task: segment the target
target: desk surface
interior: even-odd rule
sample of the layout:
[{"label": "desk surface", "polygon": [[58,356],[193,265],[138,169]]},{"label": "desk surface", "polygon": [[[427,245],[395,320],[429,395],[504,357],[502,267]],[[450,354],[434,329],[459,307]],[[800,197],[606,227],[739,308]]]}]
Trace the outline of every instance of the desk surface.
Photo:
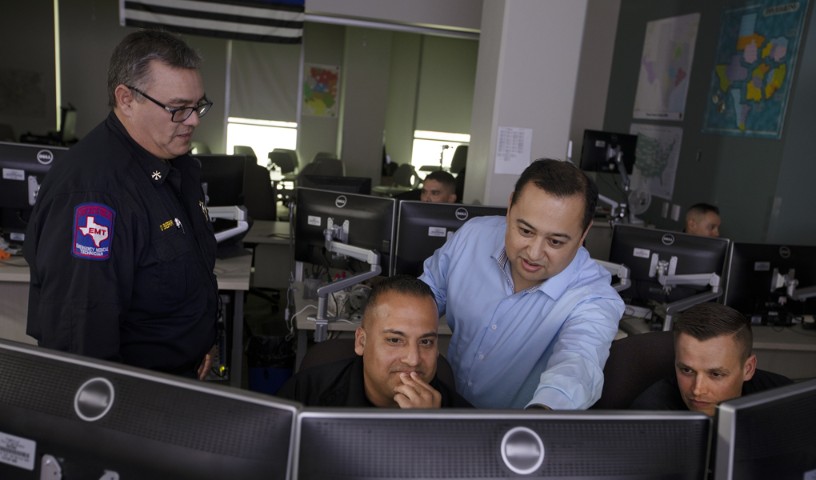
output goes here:
[{"label": "desk surface", "polygon": [[261,220],[254,220],[252,226],[243,238],[244,244],[288,244],[290,240],[291,236],[290,224],[288,222]]},{"label": "desk surface", "polygon": [[30,275],[28,266],[23,257],[19,256],[15,256],[5,261],[0,262],[0,282],[27,283],[30,281]]},{"label": "desk surface", "polygon": [[[249,290],[249,284],[252,256],[248,254],[229,258],[216,260],[215,270],[218,280],[218,287],[222,290],[240,290],[244,291]],[[23,257],[13,257],[8,261],[0,262],[0,282],[23,283],[29,283],[30,279],[30,275],[29,268]]]}]

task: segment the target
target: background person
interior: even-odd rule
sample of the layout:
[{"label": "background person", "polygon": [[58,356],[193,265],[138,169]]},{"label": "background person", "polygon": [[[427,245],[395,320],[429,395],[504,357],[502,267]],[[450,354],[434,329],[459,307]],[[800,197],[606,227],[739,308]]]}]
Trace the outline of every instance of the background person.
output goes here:
[{"label": "background person", "polygon": [[750,323],[746,317],[731,307],[711,302],[697,305],[681,313],[673,323],[675,358],[675,374],[654,384],[635,399],[631,408],[649,410],[688,410],[701,412],[713,417],[718,403],[745,395],[792,383],[790,379],[777,374],[757,369],[757,360],[752,351],[752,332]]},{"label": "background person", "polygon": [[355,356],[301,370],[280,389],[278,396],[298,401],[307,406],[413,408],[470,407],[469,403],[436,378],[438,351],[438,314],[433,295],[428,286],[416,278],[402,275],[389,277],[376,284],[371,290],[361,323],[355,333]]},{"label": "background person", "polygon": [[456,188],[456,179],[449,173],[442,170],[435,170],[428,174],[423,181],[420,200],[424,202],[441,203],[454,203],[457,201]]},{"label": "background person", "polygon": [[720,212],[718,207],[705,203],[698,203],[690,207],[686,214],[684,232],[699,236],[720,237],[719,228],[721,224]]},{"label": "background person", "polygon": [[189,155],[193,132],[212,104],[205,96],[198,54],[177,37],[165,32],[144,30],[128,34],[113,51],[108,72],[108,99],[113,112],[51,168],[43,183],[25,236],[24,255],[31,269],[31,279],[27,331],[41,346],[192,377],[206,375],[210,361],[208,352],[214,346],[218,300],[216,278],[214,274],[216,243],[204,203],[199,163]]},{"label": "background person", "polygon": [[610,274],[596,263],[582,245],[591,223],[598,197],[597,187],[583,172],[568,162],[545,159],[533,161],[521,175],[510,198],[507,216],[476,217],[467,222],[425,262],[421,279],[429,284],[453,333],[447,354],[456,378],[457,390],[478,408],[508,408],[541,407],[557,409],[585,409],[600,397],[603,383],[603,368],[624,309],[623,301],[610,284]]}]

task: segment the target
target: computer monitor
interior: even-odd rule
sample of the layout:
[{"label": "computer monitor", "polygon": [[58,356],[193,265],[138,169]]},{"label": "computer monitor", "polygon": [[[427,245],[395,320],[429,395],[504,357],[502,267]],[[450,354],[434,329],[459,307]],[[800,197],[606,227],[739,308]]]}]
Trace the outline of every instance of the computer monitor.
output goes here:
[{"label": "computer monitor", "polygon": [[296,189],[295,210],[295,261],[356,272],[369,271],[371,267],[349,258],[337,257],[325,250],[326,238],[324,232],[330,223],[346,231],[347,239],[338,241],[363,249],[375,251],[379,254],[379,264],[382,269],[382,275],[390,275],[394,241],[395,207],[395,199],[389,198],[299,187]]},{"label": "computer monitor", "polygon": [[637,135],[594,130],[585,130],[584,135],[580,163],[580,169],[587,171],[615,173],[619,172],[616,159],[619,152],[627,174],[632,174],[636,158]]},{"label": "computer monitor", "polygon": [[406,200],[399,203],[399,214],[398,218],[394,273],[418,276],[422,273],[424,261],[446,242],[449,237],[465,223],[468,219],[480,216],[499,215],[506,216],[507,207],[423,202]]},{"label": "computer monitor", "polygon": [[723,238],[705,237],[657,229],[640,227],[627,224],[615,224],[613,231],[609,259],[612,263],[626,265],[630,270],[631,287],[619,293],[628,305],[651,306],[655,303],[672,303],[712,289],[711,285],[677,285],[667,289],[659,283],[657,272],[661,262],[665,262],[667,274],[676,275],[709,274],[714,273],[720,277],[719,288],[721,292],[725,281],[725,263],[730,240]]},{"label": "computer monitor", "polygon": [[810,479],[816,477],[816,414],[816,378],[726,401],[718,406],[715,419],[716,442],[713,446],[713,480],[721,480]]},{"label": "computer monitor", "polygon": [[[759,244],[734,242],[730,251],[728,263],[728,280],[723,299],[725,304],[741,312],[750,318],[753,324],[762,325],[789,325],[803,315],[816,313],[816,295],[800,300],[793,298],[792,292],[809,287],[816,289],[816,246],[803,246],[776,244]],[[795,285],[791,284],[792,279],[796,281]]]},{"label": "computer monitor", "polygon": [[540,478],[622,479],[627,478],[700,479],[705,477],[711,419],[704,415],[687,411],[645,412],[608,411],[556,412],[465,410],[426,411],[422,412],[348,409],[314,409],[304,408],[297,419],[299,436],[293,461],[293,473],[298,479],[409,478],[465,478],[469,479]]},{"label": "computer monitor", "polygon": [[64,147],[48,146],[32,144],[0,142],[0,170],[2,174],[0,178],[0,233],[8,242],[21,244],[24,240],[24,235],[32,209],[45,175],[53,163],[66,154],[68,149]]},{"label": "computer monitor", "polygon": [[201,163],[201,181],[207,196],[209,206],[227,206],[244,204],[244,183],[246,164],[256,162],[251,156],[241,155],[213,154],[200,154],[195,156]]},{"label": "computer monitor", "polygon": [[356,193],[366,195],[371,194],[372,181],[370,177],[332,176],[327,175],[305,174],[298,176],[297,185],[300,187],[337,191],[337,192]]},{"label": "computer monitor", "polygon": [[255,393],[168,375],[7,341],[0,341],[0,455],[0,478],[6,480],[40,478],[132,478],[217,479],[233,478],[288,479],[298,404]]},{"label": "computer monitor", "polygon": [[77,142],[76,130],[77,112],[73,107],[61,107],[61,126],[58,134],[59,139],[63,145],[70,145]]}]

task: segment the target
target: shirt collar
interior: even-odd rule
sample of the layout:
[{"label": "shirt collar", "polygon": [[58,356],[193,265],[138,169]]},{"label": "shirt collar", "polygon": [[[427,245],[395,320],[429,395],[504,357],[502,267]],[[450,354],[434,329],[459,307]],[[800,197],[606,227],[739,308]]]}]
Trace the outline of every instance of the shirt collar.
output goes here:
[{"label": "shirt collar", "polygon": [[150,153],[135,141],[130,135],[114,112],[111,112],[108,117],[108,122],[116,131],[120,133],[127,143],[129,143],[136,155],[140,167],[150,179],[154,185],[162,185],[167,180],[171,166],[171,162],[163,160]]},{"label": "shirt collar", "polygon": [[[583,247],[579,247],[574,258],[562,272],[539,284],[531,287],[520,293],[531,293],[538,290],[553,299],[561,298],[580,270],[579,265],[583,263],[588,253]],[[498,249],[492,256],[503,273],[507,284],[511,292],[514,291],[514,286],[509,262],[504,244],[502,243]]]}]

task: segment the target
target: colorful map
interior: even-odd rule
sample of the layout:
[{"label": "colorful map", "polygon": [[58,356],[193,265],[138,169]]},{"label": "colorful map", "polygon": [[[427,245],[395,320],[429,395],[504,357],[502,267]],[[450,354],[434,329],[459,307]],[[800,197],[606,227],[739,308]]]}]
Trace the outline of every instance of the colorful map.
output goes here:
[{"label": "colorful map", "polygon": [[801,37],[804,15],[807,10],[807,0],[791,2],[767,1],[755,6],[724,11],[723,15],[715,68],[712,77],[703,132],[769,138],[780,138],[799,41]]},{"label": "colorful map", "polygon": [[326,117],[337,117],[337,112],[339,77],[339,67],[330,66],[306,65],[303,93],[303,98],[304,106],[303,113],[307,115]]}]

